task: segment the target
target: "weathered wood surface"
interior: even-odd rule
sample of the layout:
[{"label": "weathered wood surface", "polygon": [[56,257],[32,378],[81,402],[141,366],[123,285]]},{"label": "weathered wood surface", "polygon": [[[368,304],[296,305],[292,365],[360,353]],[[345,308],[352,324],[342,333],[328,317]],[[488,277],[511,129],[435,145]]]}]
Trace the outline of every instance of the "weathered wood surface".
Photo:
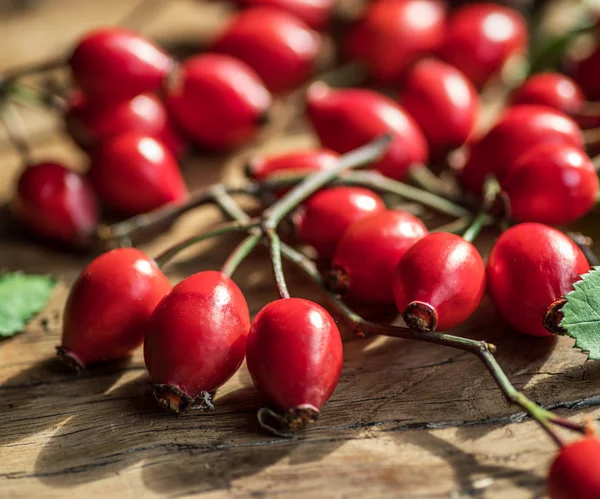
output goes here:
[{"label": "weathered wood surface", "polygon": [[[468,354],[429,345],[393,339],[346,339],[343,376],[319,423],[292,442],[268,436],[257,427],[254,414],[261,403],[244,367],[217,395],[215,412],[192,411],[178,418],[160,412],[152,401],[140,351],[129,361],[73,377],[53,359],[54,347],[59,342],[61,313],[69,286],[89,258],[43,247],[27,239],[3,215],[0,228],[0,268],[57,273],[62,280],[47,311],[31,323],[26,332],[0,344],[0,498],[64,497],[180,497],[197,494],[206,497],[290,497],[527,498],[544,496],[544,475],[555,448],[534,423],[507,404],[479,361]],[[497,343],[499,360],[517,387],[542,404],[576,420],[600,416],[600,365],[586,362],[585,356],[572,349],[571,339],[527,339],[508,330],[487,303],[459,333]],[[42,3],[40,11],[16,16],[1,15],[0,68],[9,68],[57,54],[89,26],[116,22],[135,2],[128,1],[81,2],[66,0]],[[178,37],[213,29],[224,8],[173,1],[163,15],[149,25],[148,33],[166,38],[176,25]],[[235,278],[247,295],[253,313],[275,296],[266,256],[258,251],[242,267]],[[231,236],[189,251],[168,269],[174,282],[200,269],[217,268],[237,240]],[[25,116],[36,137],[35,157],[55,157],[81,164],[83,157],[57,132],[48,133],[48,124],[30,113]],[[170,232],[143,248],[153,255],[176,240],[210,225],[218,218],[217,210],[206,208],[186,216]],[[223,169],[224,157],[204,157],[184,167],[190,182],[196,186],[236,176],[236,161]],[[5,143],[1,148],[0,203],[9,201],[19,161]],[[301,123],[290,138],[271,140],[267,147],[284,148],[312,143]],[[292,268],[286,268],[294,294],[319,298],[309,283]],[[491,235],[483,243],[489,247]]]}]

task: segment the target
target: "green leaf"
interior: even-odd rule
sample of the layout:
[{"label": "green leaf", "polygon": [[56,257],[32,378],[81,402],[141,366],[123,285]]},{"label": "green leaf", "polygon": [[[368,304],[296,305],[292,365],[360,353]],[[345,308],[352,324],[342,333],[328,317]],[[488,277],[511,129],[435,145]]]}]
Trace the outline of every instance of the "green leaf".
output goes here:
[{"label": "green leaf", "polygon": [[20,272],[0,274],[0,337],[9,337],[23,330],[28,321],[36,314],[44,309],[56,284],[56,278],[52,276],[40,275],[27,275]]},{"label": "green leaf", "polygon": [[574,290],[565,296],[567,301],[561,310],[564,316],[560,325],[567,331],[568,335],[576,340],[575,347],[580,348],[583,352],[588,353],[589,358],[593,360],[600,360],[600,267],[594,267],[591,271],[581,276],[583,279],[574,284]]}]

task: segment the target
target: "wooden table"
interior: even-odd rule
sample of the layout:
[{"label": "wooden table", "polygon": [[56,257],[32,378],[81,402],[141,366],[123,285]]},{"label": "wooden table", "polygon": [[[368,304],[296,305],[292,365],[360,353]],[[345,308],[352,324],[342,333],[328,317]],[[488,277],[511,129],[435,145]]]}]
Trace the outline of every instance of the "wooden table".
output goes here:
[{"label": "wooden table", "polygon": [[[0,343],[0,498],[65,497],[179,497],[198,494],[207,497],[463,498],[472,497],[519,499],[544,496],[544,476],[555,449],[536,424],[508,404],[478,360],[466,353],[409,341],[377,338],[353,339],[346,333],[344,369],[339,386],[318,422],[296,440],[275,439],[260,430],[254,416],[261,403],[244,366],[218,393],[215,412],[192,411],[177,418],[159,411],[149,392],[148,378],[139,351],[127,362],[105,366],[77,376],[66,371],[54,358],[54,347],[59,341],[62,310],[68,288],[90,257],[65,253],[31,242],[4,217],[0,218],[0,267],[34,273],[56,272],[62,279],[47,310],[30,324],[26,332]],[[535,400],[576,421],[599,416],[600,367],[572,348],[569,338],[538,339],[521,337],[506,327],[486,302],[459,334],[491,341],[498,346],[498,359],[515,385]],[[135,2],[118,0],[90,2],[65,0],[43,3],[41,9],[30,13],[0,16],[0,68],[5,69],[58,54],[90,26],[117,22]],[[170,33],[198,40],[216,27],[228,8],[221,5],[200,6],[184,1],[174,2],[144,28],[148,34],[171,41]],[[35,158],[53,157],[84,167],[85,159],[50,121],[28,111],[24,116],[35,140]],[[246,294],[253,314],[275,296],[268,261],[260,250],[241,267],[235,278]],[[231,236],[188,251],[169,267],[169,276],[175,282],[196,271],[218,267],[237,240]],[[228,162],[226,157],[204,156],[183,166],[191,185],[198,186],[239,175],[239,161]],[[219,218],[215,209],[206,208],[187,215],[168,233],[142,247],[153,255],[186,235],[210,226]],[[9,201],[20,164],[3,137],[0,152],[0,203]],[[284,138],[273,138],[264,146],[270,149],[301,147],[315,142],[301,122]],[[294,294],[318,299],[320,295],[294,268],[285,268]],[[483,252],[489,248],[494,234],[483,236]]]}]

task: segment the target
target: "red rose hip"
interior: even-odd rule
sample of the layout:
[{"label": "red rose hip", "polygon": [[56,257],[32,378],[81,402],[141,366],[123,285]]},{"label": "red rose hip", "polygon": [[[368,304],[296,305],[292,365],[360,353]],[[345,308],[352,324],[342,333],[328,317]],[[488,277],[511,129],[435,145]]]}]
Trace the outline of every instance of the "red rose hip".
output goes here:
[{"label": "red rose hip", "polygon": [[110,101],[127,100],[143,93],[156,91],[160,89],[166,76],[173,66],[171,57],[149,40],[133,32],[120,28],[111,27],[88,32],[77,45],[69,60],[69,64],[74,78],[78,85],[88,97],[95,100]]},{"label": "red rose hip", "polygon": [[597,499],[600,495],[600,440],[596,437],[586,437],[567,444],[560,449],[550,468],[547,481],[548,491],[550,499]]},{"label": "red rose hip", "polygon": [[150,321],[144,343],[144,358],[151,378],[156,399],[163,408],[179,414],[199,397],[210,405],[210,394],[228,380],[239,368],[244,358],[250,321],[247,303],[241,291],[229,277],[219,271],[205,271],[193,275],[180,282],[158,305]]},{"label": "red rose hip", "polygon": [[268,403],[278,410],[282,416],[282,423],[288,430],[295,431],[302,429],[307,423],[316,420],[320,410],[336,388],[342,367],[343,358],[342,345],[339,331],[332,317],[320,306],[312,301],[296,298],[287,298],[274,301],[268,304],[257,314],[252,323],[248,337],[247,354],[247,365],[255,386]]},{"label": "red rose hip", "polygon": [[141,344],[148,328],[151,316],[157,304],[171,290],[171,285],[154,261],[137,249],[123,248],[104,253],[91,262],[81,273],[71,290],[64,312],[62,340],[58,355],[77,369],[82,369],[93,363],[125,357]]},{"label": "red rose hip", "polygon": [[477,123],[480,104],[478,95],[472,84],[459,70],[448,64],[434,59],[427,59],[419,62],[407,73],[401,93],[401,104],[417,123],[427,139],[431,155],[437,158],[441,158],[447,153],[459,147],[465,143],[473,131]]},{"label": "red rose hip", "polygon": [[416,331],[443,331],[454,328],[467,320],[480,304],[485,290],[485,265],[478,251],[472,244],[461,237],[450,233],[439,232],[431,234],[416,242],[401,258],[396,269],[393,286],[395,302],[407,325]]},{"label": "red rose hip", "polygon": [[543,105],[554,108],[566,114],[573,114],[580,110],[584,103],[584,97],[583,93],[577,84],[572,79],[565,75],[558,73],[549,73],[540,73],[532,76],[525,81],[522,86],[515,90],[512,95],[510,100],[512,105],[525,104]]},{"label": "red rose hip", "polygon": [[332,263],[332,268],[327,279],[329,288],[359,302],[389,304],[394,304],[393,286],[395,269],[403,255],[413,244],[427,235],[428,231],[422,222],[411,214],[397,210],[388,210],[363,218],[353,223],[345,232],[338,244]]},{"label": "red rose hip", "polygon": [[307,110],[310,121],[324,147],[330,148],[339,153],[344,153],[363,145],[386,133],[392,133],[393,139],[384,158],[372,166],[386,176],[395,179],[403,179],[411,167],[427,162],[428,158],[427,142],[423,134],[411,116],[399,105],[387,97],[374,91],[366,89],[352,89],[334,90],[322,82],[317,82],[307,90]]},{"label": "red rose hip", "polygon": [[514,328],[522,333],[534,336],[547,336],[551,334],[544,326],[552,327],[554,307],[564,295],[572,290],[572,284],[590,268],[585,256],[570,238],[561,232],[545,225],[534,223],[523,223],[514,226],[503,233],[496,242],[488,258],[487,270],[488,288],[493,304],[505,320]]},{"label": "red rose hip", "polygon": [[310,28],[299,18],[277,9],[266,7],[256,7],[237,14],[229,25],[216,41],[212,48],[216,52],[228,54],[243,61],[255,70],[272,92],[277,93],[290,90],[307,81],[317,67],[317,59],[322,48],[321,36]]},{"label": "red rose hip", "polygon": [[323,30],[327,26],[335,5],[335,0],[237,0],[236,3],[242,7],[247,8],[262,6],[270,7],[282,10],[297,17],[316,30]]},{"label": "red rose hip", "polygon": [[108,141],[95,150],[92,159],[89,177],[102,202],[111,208],[127,215],[134,215],[147,212],[169,203],[182,203],[188,198],[188,192],[176,161],[169,150],[155,138],[135,132],[129,132]]},{"label": "red rose hip", "polygon": [[378,0],[369,4],[361,18],[351,29],[345,41],[346,50],[350,58],[363,62],[367,67],[373,79],[380,83],[395,83],[402,77],[407,68],[421,57],[438,49],[444,38],[446,8],[444,2],[433,0]]},{"label": "red rose hip", "polygon": [[266,115],[271,105],[271,95],[253,69],[243,62],[227,55],[213,54],[208,53],[189,58],[178,70],[178,75],[171,80],[167,88],[167,106],[177,124],[192,140],[209,149],[228,149],[233,148],[251,139],[266,119]]},{"label": "red rose hip", "polygon": [[12,212],[32,232],[46,238],[77,245],[86,241],[96,228],[99,218],[99,210],[93,189],[87,179],[57,163],[43,162],[28,166],[21,175],[18,182],[16,194],[11,206]]},{"label": "red rose hip", "polygon": [[320,258],[327,259],[332,258],[339,242],[348,227],[354,222],[366,217],[386,210],[385,204],[379,196],[370,190],[359,187],[335,187],[325,189],[311,196],[295,213],[293,219],[297,239],[301,242],[312,246],[316,249]]}]

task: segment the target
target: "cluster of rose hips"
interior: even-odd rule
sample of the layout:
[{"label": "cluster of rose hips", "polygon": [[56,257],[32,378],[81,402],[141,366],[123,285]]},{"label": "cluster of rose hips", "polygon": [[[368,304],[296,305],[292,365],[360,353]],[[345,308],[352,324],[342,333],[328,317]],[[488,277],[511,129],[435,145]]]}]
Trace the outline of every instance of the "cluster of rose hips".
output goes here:
[{"label": "cluster of rose hips", "polygon": [[[382,186],[397,186],[430,163],[446,164],[449,154],[461,149],[466,160],[454,174],[464,193],[459,202],[484,207],[463,236],[444,231],[430,232],[421,220],[409,212],[388,208],[376,190],[360,185],[325,186],[298,197],[290,217],[297,242],[315,249],[327,288],[358,309],[395,308],[410,329],[425,334],[453,329],[466,321],[478,307],[486,290],[499,314],[519,332],[540,337],[560,332],[560,308],[565,294],[590,266],[583,251],[568,236],[551,226],[576,221],[595,207],[600,185],[580,127],[596,127],[585,98],[600,99],[600,83],[596,71],[600,50],[573,65],[572,78],[554,72],[533,76],[511,93],[507,108],[487,131],[480,132],[480,89],[499,78],[508,66],[526,55],[527,32],[525,19],[512,8],[476,2],[449,11],[445,3],[434,0],[375,0],[348,29],[343,44],[348,57],[365,65],[371,82],[396,89],[397,99],[367,88],[335,89],[318,80],[305,91],[306,114],[323,147],[253,159],[246,171],[252,183],[272,188],[275,205],[286,204],[322,173],[333,170],[343,156],[388,133],[390,141],[382,156],[370,166]],[[68,61],[77,89],[68,95],[67,130],[92,159],[85,177],[52,162],[27,166],[21,177],[13,207],[17,216],[38,234],[74,243],[90,237],[99,221],[98,203],[125,216],[146,213],[168,204],[185,204],[189,195],[176,162],[189,142],[211,150],[233,149],[252,139],[266,120],[275,94],[283,94],[309,81],[326,46],[323,30],[334,10],[331,0],[309,3],[296,0],[242,0],[242,8],[208,52],[178,63],[146,38],[117,28],[92,32],[79,43]],[[159,405],[177,413],[196,403],[212,407],[212,394],[236,372],[245,358],[254,383],[284,429],[296,431],[315,418],[336,387],[342,366],[342,347],[337,326],[327,311],[312,301],[290,297],[280,288],[282,298],[266,305],[251,322],[244,295],[230,277],[232,270],[198,272],[172,287],[156,261],[134,248],[107,251],[85,268],[72,289],[66,308],[60,356],[77,368],[128,355],[143,342],[145,360]],[[574,446],[592,446],[598,453],[598,440],[590,438],[563,448],[552,469],[550,483],[552,499],[599,497],[600,483],[590,478],[592,471],[569,456]],[[501,217],[519,223],[505,230],[495,243],[486,263],[472,242],[485,220]],[[260,223],[239,226],[257,240],[268,239],[274,247],[269,207]],[[290,174],[307,178],[292,192],[276,183]],[[578,479],[586,491],[574,496],[570,484]],[[488,178],[496,179],[500,190],[491,198]]]}]

